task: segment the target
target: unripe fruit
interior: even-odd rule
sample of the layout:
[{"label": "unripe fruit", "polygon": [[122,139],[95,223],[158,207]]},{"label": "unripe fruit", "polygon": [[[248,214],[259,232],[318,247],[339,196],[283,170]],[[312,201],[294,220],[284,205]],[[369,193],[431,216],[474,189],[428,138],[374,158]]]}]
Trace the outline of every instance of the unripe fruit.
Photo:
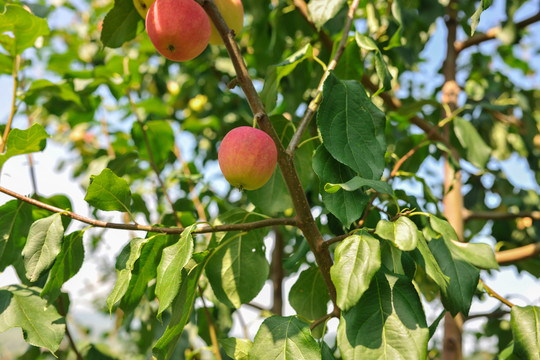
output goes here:
[{"label": "unripe fruit", "polygon": [[[244,11],[243,6],[241,0],[214,0],[214,2],[226,23],[228,27],[232,29],[237,34],[242,30],[243,26],[243,21]],[[224,44],[218,32],[213,23],[211,23],[211,29],[210,44],[217,45]]]},{"label": "unripe fruit", "polygon": [[251,127],[243,126],[231,130],[224,138],[221,143],[218,153],[219,165],[224,176],[230,184],[241,189],[252,190],[260,188],[269,180],[273,173],[276,166],[277,158],[277,152],[276,147],[271,137],[261,130]]},{"label": "unripe fruit", "polygon": [[142,17],[142,18],[146,18],[147,12],[148,14],[149,9],[154,2],[156,0],[133,0],[133,2],[134,6],[139,13]]},{"label": "unripe fruit", "polygon": [[156,0],[151,6],[146,18],[146,29],[151,41],[158,52],[167,58],[174,61],[185,61],[190,60],[202,53],[207,46],[211,31],[210,21],[207,15],[201,6],[193,0]]}]

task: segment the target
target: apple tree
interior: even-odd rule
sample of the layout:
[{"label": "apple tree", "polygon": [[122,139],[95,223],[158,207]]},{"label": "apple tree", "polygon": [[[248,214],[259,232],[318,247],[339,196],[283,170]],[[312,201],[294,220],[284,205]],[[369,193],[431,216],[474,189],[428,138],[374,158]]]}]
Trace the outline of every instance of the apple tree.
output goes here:
[{"label": "apple tree", "polygon": [[[2,116],[0,155],[3,201],[0,207],[0,271],[13,268],[19,280],[0,288],[0,332],[18,326],[29,347],[20,359],[211,359],[463,359],[463,331],[470,319],[485,318],[484,327],[476,335],[480,343],[490,336],[492,348],[474,348],[469,358],[540,359],[540,308],[533,298],[525,304],[500,295],[504,289],[492,289],[487,278],[508,266],[539,278],[540,93],[538,86],[538,5],[527,1],[275,0],[150,0],[0,1],[0,75],[13,86],[2,90],[10,105]],[[103,243],[117,241],[111,232],[131,234],[112,264],[104,264],[102,287],[110,287],[106,297],[96,299],[96,310],[114,318],[114,327],[92,342],[73,333],[77,326],[65,282],[76,280],[84,263],[96,256]],[[52,143],[62,147],[66,155],[56,167],[67,166],[86,194],[82,200],[69,193],[43,194],[38,190],[48,175],[36,172],[33,160]],[[265,133],[247,146],[245,134],[225,144],[220,160],[225,177],[242,190],[225,182],[217,161],[221,142],[231,130],[243,127]],[[532,186],[516,183],[507,159],[519,159]],[[31,177],[32,188],[17,191],[4,186],[5,177]],[[488,297],[497,299],[501,306],[472,314],[471,305]],[[240,313],[247,308],[256,309],[257,329],[248,332]],[[29,170],[9,166],[12,157],[26,157]],[[265,305],[253,301],[265,287],[272,293]],[[74,210],[74,200],[87,203],[89,216]]]}]

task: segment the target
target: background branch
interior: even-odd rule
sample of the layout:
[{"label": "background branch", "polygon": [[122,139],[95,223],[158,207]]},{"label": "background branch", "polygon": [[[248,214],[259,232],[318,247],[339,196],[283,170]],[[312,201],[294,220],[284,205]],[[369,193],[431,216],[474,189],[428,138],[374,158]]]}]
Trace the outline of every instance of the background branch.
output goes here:
[{"label": "background branch", "polygon": [[530,218],[534,220],[540,220],[540,211],[522,212],[517,213],[499,212],[494,211],[480,212],[474,212],[464,208],[463,213],[464,221],[476,220],[509,220],[519,218]]},{"label": "background branch", "polygon": [[[4,193],[35,206],[57,213],[96,227],[138,231],[144,231],[171,234],[179,234],[183,232],[185,228],[180,227],[176,228],[162,227],[136,224],[114,223],[88,218],[72,212],[44,203],[40,201],[20,194],[0,186],[0,192]],[[297,221],[292,218],[271,218],[247,223],[212,226],[200,226],[192,233],[206,233],[232,231],[246,231],[261,228],[281,225],[298,226]]]},{"label": "background branch", "polygon": [[505,264],[536,257],[540,255],[540,242],[535,243],[516,248],[497,252],[495,253],[495,257],[496,261],[500,264]]},{"label": "background branch", "polygon": [[[455,42],[454,47],[456,52],[458,53],[467,48],[481,43],[490,40],[495,39],[497,35],[501,32],[502,28],[501,26],[497,26],[487,30],[485,33],[478,33],[471,37],[463,41]],[[516,28],[521,29],[526,27],[536,22],[540,21],[540,11],[538,13],[520,22],[516,23]]]},{"label": "background branch", "polygon": [[322,44],[329,50],[331,51],[333,47],[333,41],[327,33],[322,29],[318,30],[316,25],[314,24],[309,15],[307,4],[304,0],[293,0],[294,5],[313,30],[318,34]]}]

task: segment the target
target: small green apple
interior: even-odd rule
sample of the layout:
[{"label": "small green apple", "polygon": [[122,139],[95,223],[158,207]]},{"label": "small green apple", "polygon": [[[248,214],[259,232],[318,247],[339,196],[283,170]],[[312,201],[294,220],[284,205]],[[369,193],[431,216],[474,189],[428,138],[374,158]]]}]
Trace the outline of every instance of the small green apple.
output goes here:
[{"label": "small green apple", "polygon": [[221,143],[218,153],[218,157],[219,165],[224,176],[230,184],[241,189],[250,190],[258,189],[268,182],[274,171],[277,161],[277,150],[275,144],[270,136],[261,130],[251,127],[243,126],[231,130],[224,138]]},{"label": "small green apple", "polygon": [[[214,0],[217,7],[225,21],[228,27],[232,29],[237,34],[242,30],[243,26],[243,21],[244,11],[243,6],[241,0]],[[210,44],[217,45],[224,44],[218,32],[213,23],[212,22],[211,29]]]},{"label": "small green apple", "polygon": [[187,61],[193,59],[204,51],[207,46],[210,37],[211,29],[210,21],[206,13],[200,5],[193,0],[157,0],[151,5],[146,18],[146,30],[154,46],[160,54],[169,59],[175,61]]}]

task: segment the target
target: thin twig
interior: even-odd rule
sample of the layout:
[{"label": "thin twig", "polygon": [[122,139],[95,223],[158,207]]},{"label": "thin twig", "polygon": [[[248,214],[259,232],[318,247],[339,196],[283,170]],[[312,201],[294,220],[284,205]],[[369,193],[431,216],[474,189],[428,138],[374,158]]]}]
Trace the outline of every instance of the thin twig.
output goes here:
[{"label": "thin twig", "polygon": [[533,220],[540,221],[540,211],[522,212],[517,213],[499,212],[494,211],[478,212],[474,212],[464,208],[463,213],[464,221],[477,220],[508,220],[520,218],[530,218]]},{"label": "thin twig", "polygon": [[71,348],[75,354],[76,358],[79,360],[83,360],[83,358],[77,348],[69,329],[67,321],[67,315],[63,302],[61,295],[57,299],[58,310],[59,310],[60,315],[64,317],[66,323],[65,326],[65,333]]},{"label": "thin twig", "polygon": [[394,166],[390,174],[389,178],[391,178],[395,177],[400,168],[406,160],[407,160],[411,157],[423,146],[427,144],[427,140],[423,140],[418,144],[407,152],[404,156],[399,159]]},{"label": "thin twig", "polygon": [[103,135],[106,141],[107,146],[106,147],[107,153],[112,159],[116,158],[116,154],[111,142],[110,137],[110,133],[109,135],[108,128],[107,120],[104,116],[100,118],[101,129],[102,135]]},{"label": "thin twig", "polygon": [[325,241],[324,246],[327,247],[328,247],[333,244],[341,241],[345,239],[351,235],[349,234],[342,234]]},{"label": "thin twig", "polygon": [[5,128],[1,144],[0,145],[0,153],[4,152],[6,146],[7,140],[11,127],[16,111],[17,111],[16,100],[18,85],[19,85],[18,76],[20,65],[20,59],[21,61],[20,55],[16,55],[14,59],[13,67],[12,71],[13,83],[13,92],[11,106],[10,114]]},{"label": "thin twig", "polygon": [[328,65],[325,72],[322,77],[319,84],[314,98],[310,103],[293,136],[287,147],[287,153],[291,156],[293,156],[304,133],[315,114],[322,100],[322,93],[325,80],[329,75],[331,70],[334,70],[346,47],[348,41],[349,33],[354,16],[355,11],[359,4],[359,0],[354,0],[352,4],[350,5],[343,31],[343,34],[334,56]]},{"label": "thin twig", "polygon": [[497,310],[484,313],[471,314],[466,318],[463,320],[470,320],[480,318],[499,318],[505,315],[511,314],[509,313],[511,312],[500,309],[497,309]]},{"label": "thin twig", "polygon": [[[78,214],[44,203],[40,201],[17,193],[13,191],[0,186],[0,192],[4,193],[35,206],[51,211],[84,223],[98,227],[116,229],[172,234],[181,234],[185,228],[181,227],[163,227],[135,224],[114,223],[88,218]],[[271,218],[247,223],[211,226],[201,226],[194,230],[193,233],[207,233],[233,231],[247,231],[265,227],[280,225],[298,226],[296,219],[292,218]]]},{"label": "thin twig", "polygon": [[153,170],[156,175],[157,179],[162,190],[166,200],[169,204],[171,208],[173,216],[177,225],[177,226],[181,227],[182,225],[177,213],[174,208],[174,204],[168,193],[166,186],[162,180],[160,175],[160,171],[155,162],[149,140],[147,132],[146,127],[143,120],[138,114],[137,107],[133,100],[129,90],[126,93],[131,106],[141,128],[141,130],[149,158],[150,164]]},{"label": "thin twig", "polygon": [[213,320],[212,319],[211,315],[207,307],[200,287],[198,287],[199,294],[202,301],[203,306],[203,310],[207,319],[208,327],[211,340],[214,354],[218,360],[222,359],[220,354],[218,342],[216,332],[216,328]]},{"label": "thin twig", "polygon": [[310,324],[310,330],[312,330],[329,319],[334,315],[330,313],[331,314],[327,314],[320,318],[314,321]]},{"label": "thin twig", "polygon": [[511,308],[515,305],[503,297],[501,296],[488,286],[480,279],[479,278],[479,283],[482,284],[488,295],[498,300]]},{"label": "thin twig", "polygon": [[[454,43],[455,51],[458,53],[467,48],[481,43],[490,40],[495,39],[498,34],[502,31],[502,26],[497,26],[487,30],[485,33],[479,33],[463,41],[457,42]],[[515,24],[517,29],[521,29],[526,27],[536,22],[540,21],[540,11],[538,13],[526,19]]]}]

